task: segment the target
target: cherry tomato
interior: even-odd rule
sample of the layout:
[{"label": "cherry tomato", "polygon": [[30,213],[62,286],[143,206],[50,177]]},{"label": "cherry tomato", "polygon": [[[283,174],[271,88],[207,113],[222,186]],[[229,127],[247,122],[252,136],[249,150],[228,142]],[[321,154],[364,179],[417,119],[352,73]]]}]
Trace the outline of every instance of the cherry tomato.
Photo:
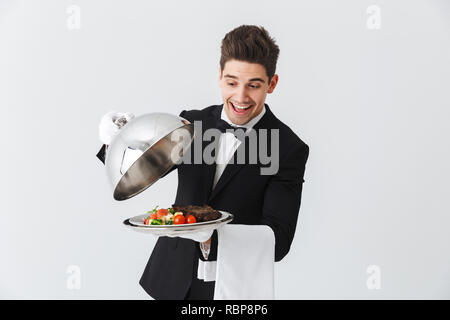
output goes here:
[{"label": "cherry tomato", "polygon": [[191,215],[188,215],[186,218],[186,223],[188,224],[192,223],[196,223],[196,219],[195,216]]},{"label": "cherry tomato", "polygon": [[184,216],[182,215],[179,215],[175,216],[173,220],[173,224],[185,224],[186,220]]},{"label": "cherry tomato", "polygon": [[155,213],[153,213],[149,215],[149,219],[157,219],[157,214]]},{"label": "cherry tomato", "polygon": [[161,219],[163,217],[168,214],[168,210],[166,209],[159,209],[156,214],[157,215],[157,219]]}]

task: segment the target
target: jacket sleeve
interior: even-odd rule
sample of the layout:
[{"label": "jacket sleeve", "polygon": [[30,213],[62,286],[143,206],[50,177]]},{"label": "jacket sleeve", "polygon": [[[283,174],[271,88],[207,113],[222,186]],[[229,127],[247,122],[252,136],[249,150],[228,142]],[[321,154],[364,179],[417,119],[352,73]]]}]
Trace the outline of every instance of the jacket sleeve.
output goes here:
[{"label": "jacket sleeve", "polygon": [[[275,237],[275,262],[281,261],[289,251],[294,236],[300,208],[303,183],[306,164],[309,154],[309,146],[305,144],[301,144],[292,150],[280,162],[280,166],[278,171],[270,180],[265,191],[262,218],[258,224],[263,225],[268,225],[273,230]],[[206,261],[213,261],[217,260],[217,250],[218,244],[217,233],[215,229],[211,241],[211,247],[208,259],[204,259],[198,245],[197,248],[200,259]]]},{"label": "jacket sleeve", "polygon": [[[280,162],[279,170],[270,180],[266,188],[263,203],[262,219],[256,224],[263,225],[267,225],[273,230],[275,238],[275,262],[281,261],[289,251],[294,237],[297,222],[300,208],[306,163],[309,156],[309,145],[302,143],[293,148]],[[215,229],[212,237],[210,251],[208,259],[204,259],[198,245],[197,248],[200,259],[206,261],[213,261],[217,260],[217,250],[218,244],[217,233]]]},{"label": "jacket sleeve", "polygon": [[289,251],[295,233],[301,201],[302,190],[306,163],[309,155],[309,146],[303,143],[292,149],[283,160],[280,160],[280,166],[278,172],[271,178],[265,191],[263,206],[262,218],[259,224],[264,225],[268,225],[273,230],[275,237],[275,261],[277,262],[283,259]]},{"label": "jacket sleeve", "polygon": [[104,143],[98,152],[96,156],[103,164],[105,164],[105,160],[106,148],[107,147]]},{"label": "jacket sleeve", "polygon": [[199,243],[197,243],[196,247],[199,258],[203,261],[216,261],[217,259],[217,243],[218,245],[217,238],[217,230],[214,230],[212,235],[211,238],[211,242],[209,254],[207,259],[204,258],[203,255],[202,251],[201,251]]}]

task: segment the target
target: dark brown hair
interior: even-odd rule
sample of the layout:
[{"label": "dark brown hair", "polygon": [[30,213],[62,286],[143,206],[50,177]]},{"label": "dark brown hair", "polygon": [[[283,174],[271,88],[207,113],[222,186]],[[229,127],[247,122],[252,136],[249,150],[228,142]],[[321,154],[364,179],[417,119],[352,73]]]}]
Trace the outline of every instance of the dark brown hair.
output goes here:
[{"label": "dark brown hair", "polygon": [[226,34],[222,41],[221,50],[220,66],[222,71],[223,71],[226,62],[233,59],[253,63],[258,63],[264,66],[270,83],[270,80],[275,73],[277,60],[280,50],[275,41],[264,28],[252,25],[241,25]]}]

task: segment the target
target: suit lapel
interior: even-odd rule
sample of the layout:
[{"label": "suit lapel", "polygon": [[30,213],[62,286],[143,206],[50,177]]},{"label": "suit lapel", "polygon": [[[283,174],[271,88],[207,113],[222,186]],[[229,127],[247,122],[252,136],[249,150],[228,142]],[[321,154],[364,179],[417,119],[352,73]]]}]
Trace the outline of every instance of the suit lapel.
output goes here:
[{"label": "suit lapel", "polygon": [[[201,170],[204,171],[202,175],[204,179],[203,185],[205,186],[205,204],[207,203],[207,199],[210,198],[212,190],[214,179],[216,168],[216,164],[215,162],[212,164],[205,164],[205,163],[201,166]],[[222,107],[218,107],[213,110],[210,116],[205,119],[202,123],[202,138],[205,131],[211,128],[215,128],[221,113]],[[209,141],[202,141],[202,160],[203,158],[203,152],[208,144],[212,142]]]},{"label": "suit lapel", "polygon": [[[209,202],[224,188],[231,179],[231,178],[237,174],[237,172],[243,168],[244,164],[230,163],[226,165],[226,166],[215,187],[212,191],[211,195],[208,201]],[[246,143],[241,143],[241,144],[238,148],[233,155],[233,157],[235,156],[239,149],[241,149],[245,147]]]},{"label": "suit lapel", "polygon": [[[229,182],[246,164],[237,164],[235,160],[234,163],[230,163],[226,165],[225,169],[217,183],[208,200],[209,202],[216,196],[220,193]],[[255,124],[253,128],[256,132],[258,138],[259,140],[259,134],[257,129],[264,128],[269,128],[269,125],[273,118],[273,115],[270,110],[267,104],[265,104],[266,112],[262,118]],[[245,152],[247,155],[248,149],[248,145],[249,141],[247,136],[244,143],[241,143],[233,155],[232,159],[234,158],[236,161],[236,154],[242,150],[243,147],[247,149]],[[212,182],[214,177],[215,169],[212,178]],[[212,188],[213,183],[210,183]]]}]

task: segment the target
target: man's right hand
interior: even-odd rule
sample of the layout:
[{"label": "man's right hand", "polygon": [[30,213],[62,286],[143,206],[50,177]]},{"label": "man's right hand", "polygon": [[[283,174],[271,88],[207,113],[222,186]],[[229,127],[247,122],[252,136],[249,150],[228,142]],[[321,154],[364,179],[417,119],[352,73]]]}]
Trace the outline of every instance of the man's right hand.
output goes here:
[{"label": "man's right hand", "polygon": [[108,146],[112,140],[122,127],[128,122],[135,117],[132,113],[120,113],[115,111],[111,111],[104,115],[101,119],[99,125],[99,138],[102,143]]}]

